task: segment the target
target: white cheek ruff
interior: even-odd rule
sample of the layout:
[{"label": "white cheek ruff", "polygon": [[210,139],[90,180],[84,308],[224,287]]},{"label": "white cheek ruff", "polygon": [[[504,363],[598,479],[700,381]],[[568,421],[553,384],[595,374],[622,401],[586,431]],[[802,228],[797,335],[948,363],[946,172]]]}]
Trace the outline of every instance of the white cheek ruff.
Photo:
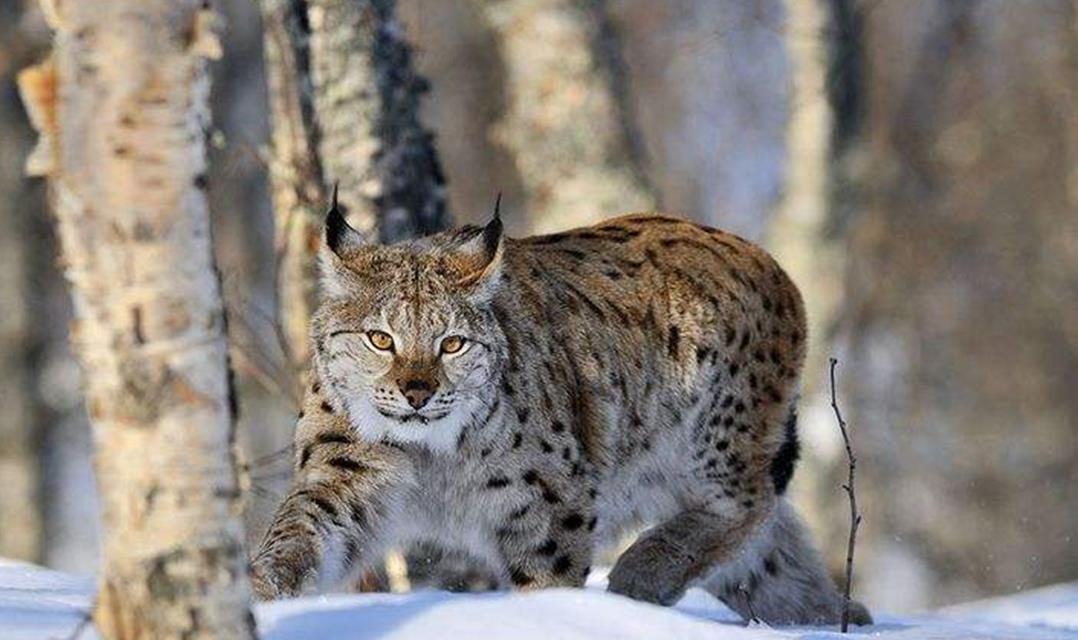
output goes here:
[{"label": "white cheek ruff", "polygon": [[443,418],[429,420],[426,424],[408,421],[399,421],[381,414],[368,398],[351,398],[346,402],[349,417],[354,427],[363,439],[369,442],[376,442],[387,440],[401,443],[422,444],[434,452],[449,453],[456,451],[460,433],[473,417],[478,407],[473,400],[460,400],[451,412]]}]

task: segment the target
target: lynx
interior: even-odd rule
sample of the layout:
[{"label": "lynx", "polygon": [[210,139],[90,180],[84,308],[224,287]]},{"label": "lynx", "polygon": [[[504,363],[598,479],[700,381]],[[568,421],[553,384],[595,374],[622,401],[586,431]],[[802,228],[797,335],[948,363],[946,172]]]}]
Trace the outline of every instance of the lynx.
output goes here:
[{"label": "lynx", "polygon": [[[652,524],[621,556],[608,577],[610,592],[668,606],[697,583],[742,615],[774,623],[832,623],[839,618],[842,601],[784,494],[798,454],[793,405],[805,348],[805,320],[799,292],[776,262],[761,249],[734,235],[671,217],[635,214],[563,233],[520,239],[504,238],[498,213],[485,227],[467,227],[393,246],[368,245],[334,206],[328,214],[322,251],[323,303],[313,319],[313,379],[299,417],[295,441],[295,480],[251,565],[256,593],[264,599],[291,596],[313,586],[328,587],[366,568],[388,547],[423,542],[468,552],[507,588],[582,587],[597,549],[630,527]],[[855,606],[855,622],[870,622],[868,610]]]}]

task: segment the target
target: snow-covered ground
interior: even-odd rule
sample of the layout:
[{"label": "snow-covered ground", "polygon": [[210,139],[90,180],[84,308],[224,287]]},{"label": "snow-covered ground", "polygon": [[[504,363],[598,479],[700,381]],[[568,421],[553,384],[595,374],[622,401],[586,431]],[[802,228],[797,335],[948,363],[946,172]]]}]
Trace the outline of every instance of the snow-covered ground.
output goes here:
[{"label": "snow-covered ground", "polygon": [[[639,603],[604,592],[599,578],[586,590],[554,590],[521,594],[502,593],[467,595],[427,592],[404,595],[378,594],[316,597],[259,605],[256,612],[263,638],[270,640],[342,640],[349,639],[413,640],[489,639],[504,638],[516,640],[697,639],[761,640],[772,639],[829,640],[843,637],[833,628],[769,628],[761,625],[743,626],[731,612],[701,590],[691,590],[675,608],[663,608]],[[927,615],[897,617],[878,614],[876,626],[856,629],[857,635],[896,640],[1078,640],[1078,583],[1034,591],[1020,595],[968,604]],[[85,624],[93,586],[92,578],[55,572],[23,564],[0,561],[0,640],[95,638],[92,628]]]}]

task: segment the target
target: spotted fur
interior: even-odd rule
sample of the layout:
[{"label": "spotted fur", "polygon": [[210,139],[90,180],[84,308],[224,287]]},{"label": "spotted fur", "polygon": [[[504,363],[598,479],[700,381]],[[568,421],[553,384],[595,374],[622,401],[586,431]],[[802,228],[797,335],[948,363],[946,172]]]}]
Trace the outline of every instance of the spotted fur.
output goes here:
[{"label": "spotted fur", "polygon": [[[668,216],[633,215],[562,233],[522,239],[503,238],[499,220],[389,247],[370,246],[331,211],[323,257],[325,299],[313,322],[314,374],[296,434],[296,479],[252,564],[256,590],[264,598],[294,595],[313,582],[325,584],[365,567],[384,547],[426,542],[465,551],[482,562],[501,584],[518,588],[583,585],[595,548],[641,522],[653,525],[622,555],[610,575],[610,590],[646,601],[670,605],[697,579],[741,612],[727,590],[762,601],[755,614],[770,622],[835,622],[841,601],[793,513],[780,496],[790,478],[797,451],[792,409],[805,349],[804,309],[796,287],[767,253],[734,235]],[[461,336],[467,346],[451,355],[438,350],[448,336]],[[375,348],[370,331],[391,336],[392,350]]]}]

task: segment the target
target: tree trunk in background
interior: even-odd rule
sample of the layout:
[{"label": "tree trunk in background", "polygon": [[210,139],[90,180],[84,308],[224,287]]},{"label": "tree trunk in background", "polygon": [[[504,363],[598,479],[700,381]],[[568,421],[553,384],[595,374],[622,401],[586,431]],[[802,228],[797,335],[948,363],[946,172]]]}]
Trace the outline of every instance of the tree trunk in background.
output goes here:
[{"label": "tree trunk in background", "polygon": [[0,300],[4,300],[4,309],[0,316],[0,488],[0,556],[38,563],[43,559],[44,500],[41,491],[41,459],[39,448],[44,436],[35,405],[33,352],[42,334],[31,314],[31,270],[36,260],[31,256],[44,248],[32,230],[34,218],[43,214],[40,192],[25,185],[23,167],[26,154],[32,146],[32,133],[25,124],[24,116],[13,91],[16,70],[29,61],[33,46],[17,31],[22,12],[18,3],[1,3],[0,8],[0,172],[0,224],[4,230],[0,235]]},{"label": "tree trunk in background", "polygon": [[867,171],[858,184],[864,195],[860,214],[851,221],[846,303],[842,315],[850,352],[844,367],[846,399],[859,439],[859,499],[866,505],[858,572],[866,581],[865,598],[886,608],[912,608],[1072,579],[1078,571],[1072,536],[1078,527],[1072,492],[1059,488],[1078,486],[1078,397],[1073,388],[1078,376],[1078,145],[1074,105],[1078,104],[1078,37],[1073,0],[1009,3],[917,1],[873,3],[864,16]]},{"label": "tree trunk in background", "polygon": [[340,201],[353,225],[386,243],[439,231],[450,225],[445,196],[444,179],[430,133],[419,122],[419,99],[427,89],[427,81],[416,74],[411,63],[411,52],[394,14],[394,0],[308,0],[308,19],[310,27],[310,60],[316,118],[319,129],[318,148],[326,181],[340,184]]},{"label": "tree trunk in background", "polygon": [[[842,250],[826,237],[832,206],[831,201],[834,163],[831,148],[834,117],[828,90],[828,61],[832,54],[832,28],[826,0],[787,0],[784,27],[786,48],[790,61],[792,85],[786,139],[786,175],[783,199],[772,221],[767,243],[783,267],[800,287],[805,300],[810,334],[818,336],[826,333],[831,324],[840,293]],[[816,389],[825,372],[826,346],[816,339],[810,342],[803,384],[807,391]]]},{"label": "tree trunk in background", "polygon": [[504,116],[493,132],[494,141],[504,147],[514,159],[522,184],[534,231],[545,232],[591,223],[622,212],[654,210],[656,204],[640,169],[642,151],[628,112],[624,72],[609,23],[601,10],[602,3],[577,0],[496,0],[481,3],[482,13],[495,36],[505,69],[506,102]]},{"label": "tree trunk in background", "polygon": [[[825,541],[842,541],[849,523],[842,517],[841,480],[834,471],[846,471],[842,439],[831,414],[828,382],[828,357],[835,354],[835,327],[842,309],[846,248],[838,231],[846,214],[846,177],[850,162],[850,142],[858,121],[858,81],[861,57],[855,0],[787,0],[784,33],[791,74],[786,144],[786,174],[783,198],[770,224],[767,245],[800,288],[805,301],[810,339],[802,382],[799,429],[806,443],[798,480],[791,488],[813,530]],[[845,544],[828,544],[822,549],[836,575],[840,573],[845,560]],[[855,444],[861,433],[853,433]]]},{"label": "tree trunk in background", "polygon": [[20,84],[41,138],[29,169],[50,176],[62,254],[76,307],[71,336],[84,369],[86,401],[95,431],[95,461],[102,507],[106,549],[94,619],[102,636],[110,638],[242,638],[254,636],[239,518],[239,493],[233,457],[233,407],[220,288],[213,260],[205,188],[204,134],[208,126],[206,58],[220,53],[212,29],[212,13],[197,0],[104,0],[92,3],[65,3],[51,21],[57,30],[53,60],[25,72]]},{"label": "tree trunk in background", "polygon": [[265,66],[269,94],[273,155],[270,166],[270,176],[275,222],[279,320],[291,363],[298,376],[302,377],[310,357],[309,340],[309,320],[317,305],[317,257],[327,199],[321,161],[317,149],[318,140],[312,100],[309,47],[310,34],[304,2],[295,0],[262,0]]}]

